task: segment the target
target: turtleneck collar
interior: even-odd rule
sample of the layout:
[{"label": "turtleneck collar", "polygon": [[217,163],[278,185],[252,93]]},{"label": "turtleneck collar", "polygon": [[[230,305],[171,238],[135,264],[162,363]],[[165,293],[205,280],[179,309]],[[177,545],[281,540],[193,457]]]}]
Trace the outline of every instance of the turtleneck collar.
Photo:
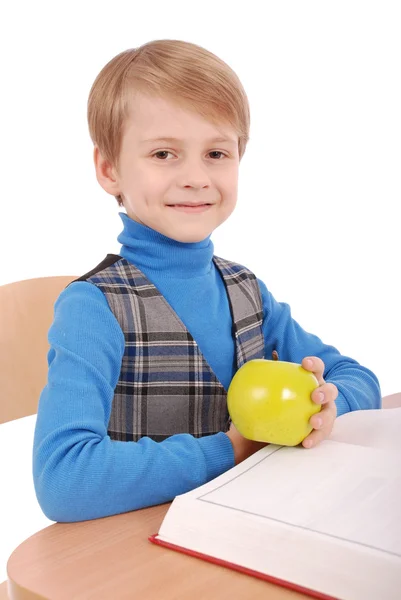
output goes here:
[{"label": "turtleneck collar", "polygon": [[214,246],[209,236],[200,242],[186,243],[176,241],[132,219],[125,213],[119,212],[124,227],[117,239],[122,245],[120,254],[144,272],[149,271],[158,272],[160,276],[184,279],[206,275],[212,267],[212,259],[214,252]]}]

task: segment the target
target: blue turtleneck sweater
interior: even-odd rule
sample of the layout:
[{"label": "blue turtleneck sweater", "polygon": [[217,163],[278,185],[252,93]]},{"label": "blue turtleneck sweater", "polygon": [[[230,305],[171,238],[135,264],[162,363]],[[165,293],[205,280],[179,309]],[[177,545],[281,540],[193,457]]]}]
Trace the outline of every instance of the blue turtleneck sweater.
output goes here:
[{"label": "blue turtleneck sweater", "polygon": [[[176,496],[207,482],[234,466],[234,453],[229,439],[223,432],[198,439],[188,434],[177,434],[159,443],[145,436],[137,442],[112,441],[107,433],[115,387],[118,381],[124,348],[124,335],[101,290],[89,282],[77,281],[63,291],[55,304],[54,321],[49,331],[48,382],[42,392],[39,402],[33,449],[33,477],[38,500],[48,519],[67,522],[98,518],[170,501]],[[231,332],[232,322],[225,285],[212,260],[214,248],[210,237],[198,243],[177,242],[131,219],[124,213],[120,213],[124,228],[117,240],[122,244],[120,254],[140,269],[160,291],[192,334],[205,358],[227,391],[232,378],[235,347]],[[352,410],[380,407],[380,389],[375,374],[352,359],[341,355],[334,347],[323,344],[319,338],[303,330],[291,316],[289,304],[277,302],[260,279],[264,313],[263,329],[267,359],[276,349],[281,360],[300,363],[305,356],[317,355],[325,362],[325,379],[335,384],[340,391],[336,402],[339,415]]]}]

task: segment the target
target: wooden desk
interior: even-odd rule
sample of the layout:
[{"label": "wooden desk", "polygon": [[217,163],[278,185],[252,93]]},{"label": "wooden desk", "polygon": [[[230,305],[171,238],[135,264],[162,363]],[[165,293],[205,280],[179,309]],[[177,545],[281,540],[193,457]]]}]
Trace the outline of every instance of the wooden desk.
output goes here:
[{"label": "wooden desk", "polygon": [[148,541],[148,536],[157,533],[169,504],[159,506],[96,520],[66,524],[56,523],[40,531],[22,543],[11,555],[7,565],[11,600],[104,600],[131,600],[137,598],[141,600],[243,600],[301,600],[307,596],[201,560],[157,546]]}]

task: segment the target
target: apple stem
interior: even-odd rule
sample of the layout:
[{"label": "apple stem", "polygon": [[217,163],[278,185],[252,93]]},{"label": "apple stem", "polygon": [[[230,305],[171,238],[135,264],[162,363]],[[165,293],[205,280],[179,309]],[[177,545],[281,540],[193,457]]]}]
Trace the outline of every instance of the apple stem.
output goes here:
[{"label": "apple stem", "polygon": [[272,355],[272,360],[274,361],[278,361],[279,359],[279,358],[278,354],[276,350],[273,350]]}]

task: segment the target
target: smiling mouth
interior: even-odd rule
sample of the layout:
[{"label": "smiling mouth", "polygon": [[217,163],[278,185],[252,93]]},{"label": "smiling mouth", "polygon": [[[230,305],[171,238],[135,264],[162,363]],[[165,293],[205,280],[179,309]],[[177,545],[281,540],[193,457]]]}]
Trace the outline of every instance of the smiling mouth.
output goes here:
[{"label": "smiling mouth", "polygon": [[206,204],[190,205],[166,205],[171,208],[172,208],[181,212],[192,213],[196,213],[203,212],[210,208],[213,204],[208,204],[204,203]]}]

